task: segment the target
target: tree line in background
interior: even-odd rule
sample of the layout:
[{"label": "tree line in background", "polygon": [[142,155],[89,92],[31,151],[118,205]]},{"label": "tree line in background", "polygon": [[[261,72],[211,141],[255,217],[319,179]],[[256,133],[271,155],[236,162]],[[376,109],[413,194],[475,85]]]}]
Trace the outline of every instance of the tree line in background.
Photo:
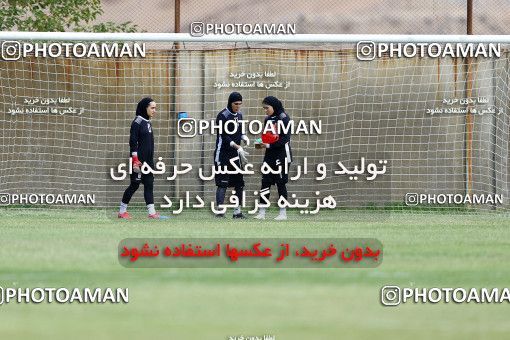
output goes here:
[{"label": "tree line in background", "polygon": [[139,27],[130,21],[119,23],[109,21],[100,23],[94,22],[103,12],[101,0],[6,0],[0,2],[0,30],[5,31],[15,31],[61,32],[65,31],[88,32],[139,32]]}]

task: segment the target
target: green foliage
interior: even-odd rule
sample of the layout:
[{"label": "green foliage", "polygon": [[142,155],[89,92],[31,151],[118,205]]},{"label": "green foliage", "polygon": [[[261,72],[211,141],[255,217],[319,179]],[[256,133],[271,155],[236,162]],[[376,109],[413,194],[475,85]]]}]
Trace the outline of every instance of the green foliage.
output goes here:
[{"label": "green foliage", "polygon": [[97,17],[103,13],[100,0],[44,0],[40,1],[34,0],[4,0],[0,2],[0,30],[5,31],[9,30],[26,31],[42,31],[54,32],[71,31],[94,32],[137,32],[139,27],[131,22],[126,22],[119,24],[112,22],[99,23],[99,24],[94,23]]}]

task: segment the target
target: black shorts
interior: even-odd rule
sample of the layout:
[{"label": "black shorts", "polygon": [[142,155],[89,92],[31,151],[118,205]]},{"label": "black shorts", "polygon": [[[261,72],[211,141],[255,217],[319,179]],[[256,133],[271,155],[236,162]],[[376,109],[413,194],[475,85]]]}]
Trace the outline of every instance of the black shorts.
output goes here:
[{"label": "black shorts", "polygon": [[262,184],[265,185],[269,185],[284,184],[288,183],[288,174],[283,173],[279,174],[274,174],[268,173],[270,174],[263,174],[262,177]]},{"label": "black shorts", "polygon": [[[244,178],[242,174],[215,174],[215,180],[216,186],[225,188],[230,187],[244,187],[245,183],[244,182]],[[227,169],[232,171],[235,170],[233,166],[229,164]]]},{"label": "black shorts", "polygon": [[[287,170],[287,174],[285,171],[285,165],[284,167],[285,158],[283,161],[278,159],[269,159],[265,156],[264,161],[273,171],[277,171],[280,166],[281,168],[281,172],[277,174],[270,173],[266,174],[262,174],[262,184],[263,186],[279,184],[284,184],[288,183],[288,171],[290,171],[290,163],[288,163]],[[278,163],[279,165],[275,164]]]},{"label": "black shorts", "polygon": [[139,183],[143,183],[144,184],[154,182],[154,175],[151,173],[147,174],[137,173],[133,172],[130,176],[131,182]]}]

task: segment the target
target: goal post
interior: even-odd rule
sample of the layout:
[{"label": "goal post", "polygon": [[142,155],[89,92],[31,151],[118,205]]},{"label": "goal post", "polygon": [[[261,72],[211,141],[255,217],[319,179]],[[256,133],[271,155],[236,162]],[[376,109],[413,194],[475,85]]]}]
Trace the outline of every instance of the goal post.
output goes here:
[{"label": "goal post", "polygon": [[[116,208],[129,179],[113,180],[110,172],[128,159],[129,129],[138,101],[145,96],[153,97],[158,106],[153,122],[156,146],[155,162],[160,156],[168,171],[155,177],[155,205],[165,204],[164,195],[174,201],[199,195],[208,204],[214,200],[215,182],[199,177],[199,168],[205,176],[211,173],[216,136],[207,126],[226,105],[229,93],[236,90],[244,96],[242,109],[251,142],[261,136],[254,123],[265,120],[261,100],[270,95],[278,97],[299,130],[290,136],[294,159],[289,168],[289,199],[316,201],[329,195],[336,200],[336,209],[359,209],[374,208],[416,211],[425,206],[429,212],[456,208],[470,212],[489,210],[508,212],[510,205],[510,114],[509,36],[419,35],[324,35],[320,34],[223,36],[162,33],[0,32],[3,59],[0,63],[0,124],[2,135],[0,192],[13,195],[32,194],[95,194],[95,207]],[[260,187],[263,150],[247,147],[256,173],[244,177],[247,202],[253,202]],[[190,164],[193,170],[169,180],[175,168],[182,169],[182,163]],[[451,56],[449,47],[453,53],[475,53],[468,62],[464,56]],[[190,133],[182,130],[185,121],[195,125]],[[144,205],[139,192],[132,202]],[[19,199],[11,205],[34,205]],[[274,207],[277,197],[273,190],[271,201]],[[182,43],[176,50],[174,42]]]}]

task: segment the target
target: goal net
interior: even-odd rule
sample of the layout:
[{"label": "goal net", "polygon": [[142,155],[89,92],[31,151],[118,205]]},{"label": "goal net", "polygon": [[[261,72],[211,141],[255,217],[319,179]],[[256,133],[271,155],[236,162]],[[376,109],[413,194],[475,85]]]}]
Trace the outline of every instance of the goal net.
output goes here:
[{"label": "goal net", "polygon": [[[152,121],[155,139],[155,160],[165,164],[165,173],[155,175],[154,193],[156,206],[185,198],[187,193],[195,204],[197,194],[205,201],[205,210],[215,198],[215,181],[200,178],[211,175],[216,137],[214,129],[193,130],[214,120],[219,112],[226,107],[229,94],[234,91],[242,93],[244,119],[249,122],[265,120],[261,101],[269,95],[278,97],[297,128],[290,138],[294,161],[289,167],[289,202],[311,200],[332,196],[336,202],[336,209],[438,210],[455,208],[474,212],[484,210],[508,211],[510,190],[509,52],[506,44],[501,44],[501,56],[471,58],[393,57],[385,55],[370,61],[357,59],[356,44],[348,41],[327,44],[308,41],[297,34],[295,42],[176,42],[169,33],[167,41],[146,42],[144,55],[123,55],[115,57],[80,54],[92,44],[109,44],[111,54],[111,40],[145,42],[126,34],[100,41],[98,36],[63,41],[62,33],[37,40],[38,44],[83,42],[72,56],[64,55],[65,47],[46,46],[48,54],[42,57],[35,48],[17,59],[0,61],[0,168],[0,193],[19,196],[7,202],[14,206],[33,206],[32,202],[18,198],[21,194],[70,195],[95,195],[94,207],[116,208],[130,179],[115,180],[121,163],[128,163],[130,127],[138,100],[149,95],[157,102],[157,112]],[[261,183],[261,167],[264,151],[253,147],[254,141],[261,136],[256,124],[248,124],[247,134],[252,144],[246,148],[255,174],[244,175],[247,205],[252,207]],[[3,57],[13,57],[14,49],[4,36]],[[131,202],[143,206],[141,187]],[[19,38],[20,49],[36,42]],[[274,186],[270,201],[276,206],[277,194]],[[183,172],[191,164],[191,170],[173,176],[176,170]]]}]

